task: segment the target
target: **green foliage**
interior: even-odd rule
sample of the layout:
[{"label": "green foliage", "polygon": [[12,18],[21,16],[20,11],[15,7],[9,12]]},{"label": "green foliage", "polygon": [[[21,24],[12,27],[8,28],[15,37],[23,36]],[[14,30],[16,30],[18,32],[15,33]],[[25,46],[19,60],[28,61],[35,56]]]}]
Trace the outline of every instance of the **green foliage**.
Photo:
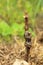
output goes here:
[{"label": "green foliage", "polygon": [[7,23],[4,23],[6,22],[1,20],[0,23],[0,34],[4,36],[11,35],[16,35],[23,36],[24,32],[24,24],[22,23],[23,24],[18,24],[16,23],[12,24],[11,28]]},{"label": "green foliage", "polygon": [[2,36],[7,36],[5,35],[11,34],[11,30],[9,26],[8,27],[8,23],[7,25],[4,21],[0,21],[0,34],[4,35]]},{"label": "green foliage", "polygon": [[21,24],[13,23],[11,27],[12,33],[12,34],[20,36],[23,36],[24,34],[24,24],[23,23]]},{"label": "green foliage", "polygon": [[[0,20],[0,33],[1,35],[6,36],[11,34],[11,35],[18,35],[22,37],[24,35],[24,19],[23,19],[24,13],[26,11],[27,11],[30,18],[31,25],[33,29],[35,25],[35,17],[37,13],[40,12],[40,10],[41,10],[41,12],[43,12],[43,3],[42,3],[43,1],[42,0],[4,0],[4,1],[3,0],[0,0],[0,14],[3,15],[4,17],[8,19],[8,17],[6,16],[6,13],[9,16],[10,19],[8,20],[8,23],[10,23],[11,24],[11,26],[8,25],[6,22],[6,21],[3,20]],[[35,36],[35,34],[32,29],[29,29],[30,32],[32,33],[32,36]],[[42,9],[42,10],[41,9]]]},{"label": "green foliage", "polygon": [[[5,37],[9,35],[17,35],[21,37],[25,36],[24,35],[24,24],[23,23],[21,24],[13,23],[11,27],[9,25],[8,27],[8,23],[7,25],[4,21],[1,21],[0,24],[0,34],[4,36]],[[33,37],[34,35],[34,33],[31,28],[29,30],[32,34]]]}]

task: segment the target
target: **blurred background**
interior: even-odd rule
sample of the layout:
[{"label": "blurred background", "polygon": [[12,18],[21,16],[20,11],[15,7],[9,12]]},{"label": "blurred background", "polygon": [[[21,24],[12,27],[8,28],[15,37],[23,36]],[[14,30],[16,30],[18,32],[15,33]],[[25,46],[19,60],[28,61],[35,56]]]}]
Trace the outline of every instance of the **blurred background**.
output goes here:
[{"label": "blurred background", "polygon": [[[42,17],[43,17],[43,0],[4,0],[4,1],[3,0],[0,0],[0,34],[1,36],[18,35],[18,36],[23,37],[24,34],[24,19],[23,16],[24,16],[25,11],[27,11],[29,17],[30,27],[29,31],[32,33],[33,36],[35,36],[35,28],[36,28],[36,24],[39,24],[37,26],[40,27],[39,19],[41,19],[42,21],[43,21],[43,20],[42,20],[43,19]],[[37,22],[38,21],[38,23]],[[42,19],[41,18],[42,18]],[[43,25],[42,25],[43,26]]]}]

